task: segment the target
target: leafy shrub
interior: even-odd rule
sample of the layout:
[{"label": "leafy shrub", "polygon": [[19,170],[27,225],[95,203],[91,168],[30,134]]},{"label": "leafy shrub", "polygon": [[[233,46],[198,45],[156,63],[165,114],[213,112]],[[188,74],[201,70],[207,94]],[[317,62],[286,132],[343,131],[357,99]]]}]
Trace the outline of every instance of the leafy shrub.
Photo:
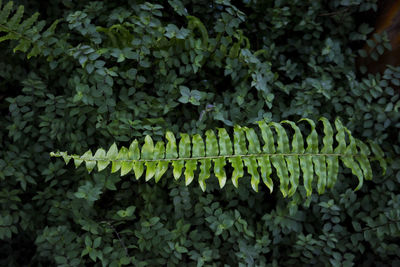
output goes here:
[{"label": "leafy shrub", "polygon": [[[357,265],[399,265],[400,215],[400,158],[399,67],[388,66],[383,74],[363,74],[357,71],[355,61],[364,42],[373,28],[364,22],[378,8],[375,0],[302,1],[298,0],[254,1],[199,1],[177,0],[145,2],[133,1],[51,1],[45,6],[39,1],[23,1],[0,3],[0,45],[2,52],[0,67],[0,144],[0,229],[1,265],[12,266],[30,265],[45,266],[148,266],[169,265],[226,266]],[[89,174],[83,168],[73,169],[65,166],[61,160],[49,158],[50,151],[67,151],[81,155],[87,150],[111,146],[114,142],[126,147],[136,138],[141,144],[147,134],[158,143],[169,129],[177,137],[179,132],[203,136],[208,129],[223,128],[232,133],[234,124],[252,128],[257,121],[295,121],[307,117],[315,121],[323,116],[332,122],[338,116],[353,135],[361,140],[372,139],[384,150],[389,164],[383,176],[377,164],[371,161],[374,178],[355,191],[358,183],[349,169],[341,169],[332,190],[307,197],[305,185],[300,184],[291,198],[284,198],[278,191],[252,190],[250,176],[246,171],[237,188],[230,183],[220,190],[218,179],[211,173],[204,193],[199,186],[186,187],[183,180],[174,180],[170,169],[158,183],[137,181],[130,175],[123,177],[105,170]],[[374,58],[390,47],[383,39]],[[311,130],[299,124],[300,129],[307,137]],[[233,171],[226,165],[227,177]],[[318,192],[317,184],[312,184],[312,190]]]}]

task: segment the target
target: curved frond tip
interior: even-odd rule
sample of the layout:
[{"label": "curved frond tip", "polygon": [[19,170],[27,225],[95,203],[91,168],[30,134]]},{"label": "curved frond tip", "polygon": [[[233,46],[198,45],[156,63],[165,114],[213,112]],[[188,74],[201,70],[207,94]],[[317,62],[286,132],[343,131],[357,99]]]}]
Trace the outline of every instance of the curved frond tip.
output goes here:
[{"label": "curved frond tip", "polygon": [[30,52],[27,55],[28,58],[36,56],[42,53],[47,43],[49,43],[54,33],[59,20],[54,21],[45,31],[44,29],[45,25],[45,21],[38,21],[39,13],[35,13],[28,18],[24,19],[24,6],[20,5],[15,8],[12,0],[4,4],[0,1],[0,43],[9,40],[16,40],[17,44],[12,51]]},{"label": "curved frond tip", "polygon": [[[158,182],[168,169],[172,165],[174,178],[179,179],[183,174],[187,186],[196,178],[202,190],[206,190],[206,181],[211,175],[212,171],[219,181],[220,187],[224,187],[228,176],[225,168],[228,163],[233,167],[230,176],[233,186],[238,187],[238,180],[244,176],[246,170],[251,177],[252,188],[257,192],[260,181],[264,183],[272,193],[275,184],[279,181],[279,188],[283,196],[292,196],[302,182],[308,196],[312,194],[313,182],[316,181],[317,192],[321,194],[328,188],[333,187],[336,182],[339,171],[339,160],[358,178],[358,185],[355,190],[360,189],[364,181],[372,179],[371,160],[377,160],[385,172],[386,164],[383,152],[378,145],[370,141],[367,144],[352,136],[351,132],[337,118],[334,123],[335,130],[326,118],[320,118],[322,144],[320,144],[317,123],[305,118],[296,123],[284,119],[281,123],[258,121],[259,135],[255,129],[237,126],[233,127],[233,139],[223,127],[218,129],[217,134],[211,130],[206,131],[204,140],[199,134],[191,136],[187,134],[181,134],[178,140],[172,132],[166,131],[166,143],[160,141],[155,144],[150,136],[146,136],[144,144],[140,146],[138,141],[134,139],[129,148],[124,147],[118,148],[115,143],[106,151],[100,147],[93,156],[90,150],[82,155],[71,155],[66,152],[52,152],[51,156],[64,158],[66,165],[72,158],[77,168],[84,162],[89,173],[97,166],[99,172],[111,164],[111,172],[116,172],[120,170],[121,176],[133,172],[137,180],[144,174],[146,182],[153,178]],[[304,136],[299,127],[299,123],[304,123],[310,130],[308,135]]]}]

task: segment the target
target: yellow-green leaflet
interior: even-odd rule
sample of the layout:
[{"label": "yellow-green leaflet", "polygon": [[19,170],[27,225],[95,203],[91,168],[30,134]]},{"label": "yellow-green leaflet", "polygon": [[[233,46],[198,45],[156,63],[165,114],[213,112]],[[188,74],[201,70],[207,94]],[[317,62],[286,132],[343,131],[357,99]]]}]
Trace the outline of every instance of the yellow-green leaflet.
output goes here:
[{"label": "yellow-green leaflet", "polygon": [[214,132],[211,130],[207,130],[206,133],[206,156],[217,156],[219,155],[219,151],[217,139]]},{"label": "yellow-green leaflet", "polygon": [[351,132],[350,131],[346,129],[346,131],[349,137],[350,142],[348,146],[345,151],[345,155],[352,155],[352,156],[347,157],[347,156],[343,157],[342,160],[344,160],[344,164],[349,168],[351,169],[353,174],[358,177],[359,183],[355,189],[355,191],[360,189],[362,186],[364,181],[364,177],[361,169],[359,165],[354,159],[353,155],[356,155],[358,154],[358,151],[356,145],[355,139],[351,136]]},{"label": "yellow-green leaflet", "polygon": [[[294,131],[295,131],[292,138],[292,148],[291,153],[296,154],[300,154],[304,153],[304,143],[303,138],[301,132],[299,128],[294,122],[286,120],[285,120],[280,123],[282,123],[289,124]],[[289,196],[293,195],[296,191],[299,184],[300,170],[299,162],[300,160],[298,156],[296,155],[297,156],[293,156],[293,161],[291,165],[292,171],[288,170],[291,174],[290,180],[291,184],[291,187],[289,191]],[[289,168],[289,163],[288,166]]]},{"label": "yellow-green leaflet", "polygon": [[133,162],[130,162],[128,161],[129,155],[128,156],[129,152],[128,149],[126,147],[122,146],[120,149],[119,154],[119,156],[121,160],[121,176],[123,176],[130,172],[133,166]]},{"label": "yellow-green leaflet", "polygon": [[[327,164],[327,186],[328,188],[332,188],[336,182],[339,170],[339,161],[337,156],[334,156],[330,155],[332,156],[327,156],[325,157]],[[333,146],[333,131],[332,127],[330,123],[326,118],[322,117],[318,120],[323,122],[324,128],[323,147],[321,150],[322,153],[328,154],[332,154],[334,153]]]},{"label": "yellow-green leaflet", "polygon": [[[203,159],[199,161],[200,163],[200,171],[198,181],[202,191],[206,191],[206,185],[205,180],[209,178],[210,176],[211,160],[209,159]],[[192,137],[193,149],[193,157],[204,157],[205,155],[205,149],[204,142],[202,138],[199,134],[197,134]]]},{"label": "yellow-green leaflet", "polygon": [[176,143],[176,139],[173,133],[169,131],[167,131],[166,134],[166,138],[168,141],[167,145],[166,146],[166,154],[165,158],[167,159],[171,159],[178,158],[177,147]]},{"label": "yellow-green leaflet", "polygon": [[265,122],[263,121],[259,121],[258,124],[261,130],[262,137],[264,142],[263,151],[264,153],[268,153],[271,154],[275,153],[275,142],[274,137],[271,130],[269,125]]},{"label": "yellow-green leaflet", "polygon": [[[256,157],[244,157],[243,160],[244,164],[247,168],[248,172],[251,176],[251,185],[253,189],[257,192],[258,192],[258,185],[260,181],[260,177],[258,171],[258,166]],[[261,153],[260,146],[260,145],[257,134],[255,133],[254,129],[243,127],[245,131],[246,137],[249,144],[248,149],[248,153],[252,154],[256,154]]]},{"label": "yellow-green leaflet", "polygon": [[[242,127],[236,125],[235,127],[234,125],[234,151],[236,155],[243,155],[247,154],[246,141],[244,133]],[[234,170],[232,174],[232,182],[236,188],[237,186],[238,188],[238,179],[242,177],[243,177],[244,173],[243,168],[243,163],[242,158],[238,156],[239,157],[235,157],[229,158],[229,160]]]},{"label": "yellow-green leaflet", "polygon": [[[195,157],[199,157],[204,156],[205,152],[204,145],[204,143],[200,135],[199,136],[198,134],[193,136],[193,142],[192,156]],[[185,174],[185,184],[188,185],[193,181],[194,177],[194,172],[197,168],[197,160],[188,160],[185,166],[185,171],[184,176]]]},{"label": "yellow-green leaflet", "polygon": [[260,179],[259,174],[257,169],[258,167],[257,161],[255,157],[245,157],[247,158],[243,158],[244,165],[247,167],[248,172],[251,176],[251,185],[254,191],[258,192],[258,186]]},{"label": "yellow-green leaflet", "polygon": [[219,143],[220,149],[220,155],[232,155],[233,153],[232,144],[229,136],[227,132],[224,128],[218,128]]},{"label": "yellow-green leaflet", "polygon": [[[326,185],[326,179],[327,181],[326,175],[327,169],[326,171],[326,166],[325,162],[326,160],[324,155],[323,155],[318,156],[314,155],[313,154],[312,159],[314,166],[315,173],[316,173],[318,177],[317,188],[319,194],[320,194],[324,193]],[[299,121],[307,121],[308,123],[311,127],[311,132],[307,138],[306,140],[307,144],[306,152],[308,153],[317,154],[319,153],[318,144],[318,135],[315,129],[316,127],[315,122],[309,119],[302,119]]]},{"label": "yellow-green leaflet", "polygon": [[215,175],[218,179],[220,187],[220,188],[224,187],[227,178],[226,175],[224,168],[225,164],[226,166],[226,162],[225,158],[218,158],[213,160],[214,162],[214,169]]},{"label": "yellow-green leaflet", "polygon": [[[103,170],[109,165],[110,161],[108,160],[99,160],[97,161],[98,171],[102,171]],[[100,148],[100,149],[97,150],[94,156],[94,158],[99,159],[106,158],[106,154],[105,150]]]},{"label": "yellow-green leaflet", "polygon": [[257,135],[253,129],[245,127],[243,127],[245,131],[248,143],[249,143],[248,149],[248,153],[253,154],[261,153],[259,140]]},{"label": "yellow-green leaflet", "polygon": [[339,118],[338,117],[335,121],[335,125],[337,132],[335,138],[338,144],[338,145],[334,150],[335,153],[339,154],[343,154],[345,153],[346,145],[345,132],[345,128],[341,122]]},{"label": "yellow-green leaflet", "polygon": [[[186,134],[181,134],[181,139],[179,145],[179,157],[186,157],[186,155],[190,155],[190,145],[190,137]],[[172,162],[173,170],[173,174],[175,179],[179,179],[182,173],[182,170],[184,166],[184,160],[178,160]],[[174,143],[171,143],[171,150],[172,150],[171,154],[175,154],[174,153],[173,149],[176,148],[176,144],[174,145],[175,141]],[[175,138],[172,139],[175,140]]]},{"label": "yellow-green leaflet", "polygon": [[[119,163],[117,167],[115,163],[114,167],[114,170],[117,171],[120,167],[121,171],[121,176],[125,175],[131,171],[134,165],[134,161],[132,160],[138,160],[140,156],[140,154],[138,146],[138,141],[134,140],[128,149],[125,147],[121,147],[116,160],[120,160],[120,165]],[[136,176],[137,179],[140,177]],[[136,171],[135,174],[136,175]]]},{"label": "yellow-green leaflet", "polygon": [[94,159],[91,151],[89,150],[83,154],[80,158],[86,163],[86,167],[89,173],[93,170],[96,165],[96,161]]},{"label": "yellow-green leaflet", "polygon": [[359,140],[355,140],[357,146],[360,150],[359,156],[357,157],[356,158],[359,163],[364,175],[365,179],[368,180],[372,180],[372,176],[373,174],[371,166],[368,160],[368,156],[371,154],[370,150],[366,144]]},{"label": "yellow-green leaflet", "polygon": [[[142,147],[141,156],[142,154],[142,159],[146,160],[150,160],[155,159],[154,146],[154,144],[152,138],[148,135],[146,135],[144,144]],[[156,163],[157,162],[151,161],[146,161],[145,163],[146,169],[145,180],[148,181],[155,175]]]},{"label": "yellow-green leaflet", "polygon": [[[181,139],[179,143],[179,157],[182,158],[189,158],[191,157],[190,152],[191,154],[191,145],[190,136],[187,134],[182,134],[181,132]],[[193,173],[196,166],[197,162],[196,162],[192,160],[187,160],[185,166],[185,170],[184,174],[185,178],[185,183],[186,185],[190,184],[194,177]]]},{"label": "yellow-green leaflet", "polygon": [[313,165],[312,161],[312,157],[311,155],[307,155],[305,156],[301,156],[300,159],[300,163],[301,169],[303,173],[303,183],[306,190],[306,193],[307,197],[311,196],[312,192],[312,184],[314,173]]},{"label": "yellow-green leaflet", "polygon": [[[296,192],[299,182],[300,171],[299,166],[299,160],[297,155],[288,155],[286,158],[286,163],[290,174],[289,181],[291,186],[288,193],[288,196],[292,196]],[[277,147],[278,152],[286,154],[291,154],[289,143],[289,139],[284,128],[280,124],[272,122],[269,124],[273,126],[278,136],[277,140],[278,144],[278,149]],[[300,146],[299,141],[297,136],[294,136],[293,141],[295,146]],[[297,151],[293,152],[297,154]]]},{"label": "yellow-green leaflet", "polygon": [[[169,162],[167,161],[158,161],[157,164],[154,177],[155,177],[155,181],[158,182],[164,173],[167,171]],[[155,150],[155,154],[154,158],[157,159],[163,159],[165,155],[165,146],[163,141],[159,141],[156,143]]]},{"label": "yellow-green leaflet", "polygon": [[118,152],[118,148],[116,144],[117,143],[113,143],[110,147],[106,155],[106,158],[109,158],[112,163],[111,172],[112,173],[116,172],[117,171],[121,168],[121,165],[119,161],[116,161],[119,153]]},{"label": "yellow-green leaflet", "polygon": [[[218,142],[215,134],[212,130],[208,130],[207,132],[206,130],[206,155],[209,156],[218,156],[220,151],[219,152]],[[214,165],[214,172],[219,181],[219,184],[221,188],[225,185],[226,181],[226,174],[224,168],[226,161],[224,158],[215,158],[217,159],[213,159]]]},{"label": "yellow-green leaflet", "polygon": [[133,169],[136,179],[139,179],[142,175],[144,171],[144,167],[143,162],[138,161],[140,158],[140,151],[139,147],[138,142],[137,140],[134,140],[131,144],[129,148],[129,157],[134,160],[133,163]]},{"label": "yellow-green leaflet", "polygon": [[243,168],[243,163],[241,158],[239,157],[233,157],[228,159],[234,169],[232,175],[232,182],[235,187],[238,187],[238,179],[242,177],[243,177],[244,173]]},{"label": "yellow-green leaflet", "polygon": [[[285,157],[281,156],[275,156],[277,157],[272,157],[271,162],[272,160],[272,165],[276,168],[277,172],[280,182],[280,189],[282,193],[285,197],[289,195],[289,182],[290,180],[288,171],[289,169],[286,164]],[[273,126],[277,134],[277,152],[280,153],[288,153],[290,149],[289,148],[289,143],[286,135],[286,140],[284,135],[283,134],[282,129],[284,132],[284,129],[276,126],[280,124],[273,122],[272,121],[269,125]]]},{"label": "yellow-green leaflet", "polygon": [[345,140],[346,131],[349,135],[351,134],[343,125],[339,119],[335,119],[335,126],[337,130],[336,139],[338,143],[338,145],[334,151],[343,155],[340,158],[344,165],[351,170],[354,175],[356,175],[359,180],[359,184],[357,188],[363,183],[362,172],[357,163],[353,160],[352,155],[353,152],[355,147],[355,143],[350,142],[352,146],[353,147],[349,149],[346,145],[346,138]]},{"label": "yellow-green leaflet", "polygon": [[234,125],[234,150],[236,155],[243,155],[247,154],[246,141],[244,134],[244,132],[242,127],[236,125],[235,127]]},{"label": "yellow-green leaflet", "polygon": [[275,157],[271,157],[271,162],[277,172],[277,175],[280,181],[280,190],[284,197],[288,196],[289,191],[288,187],[289,183],[289,179],[288,170],[283,156],[273,156]]},{"label": "yellow-green leaflet", "polygon": [[205,160],[200,160],[201,165],[200,166],[200,171],[199,178],[198,182],[203,192],[204,191],[206,190],[206,185],[205,180],[209,178],[210,176],[211,163],[211,159],[203,159]]},{"label": "yellow-green leaflet", "polygon": [[[258,124],[261,131],[262,138],[264,142],[264,146],[262,148],[264,153],[271,154],[275,153],[275,144],[274,137],[271,130],[269,125],[264,121],[259,121]],[[264,183],[266,184],[272,194],[273,188],[273,182],[270,176],[272,173],[271,161],[271,157],[270,156],[266,156],[264,157],[259,157],[258,160],[259,164],[261,168],[261,175]]]},{"label": "yellow-green leaflet", "polygon": [[[122,159],[121,148],[120,150],[116,152],[118,153],[115,159],[115,162],[113,159],[112,162],[111,173],[114,173],[120,170],[122,165],[122,162],[120,160]],[[111,146],[116,148],[114,149],[118,149],[114,142],[114,145]],[[114,153],[112,153],[112,154],[114,158]],[[111,148],[110,149],[111,151]]]},{"label": "yellow-green leaflet", "polygon": [[[220,153],[221,156],[230,155],[232,155],[233,152],[232,145],[230,138],[227,132],[224,128],[218,128],[219,145]],[[227,179],[224,167],[226,165],[226,161],[225,158],[219,158],[214,161],[215,176],[216,175],[217,176],[221,189],[226,183],[226,179]]]},{"label": "yellow-green leaflet", "polygon": [[257,160],[261,170],[261,176],[263,181],[268,188],[269,188],[271,194],[273,191],[273,182],[270,176],[272,173],[272,169],[269,155],[265,157],[258,157]]},{"label": "yellow-green leaflet", "polygon": [[186,162],[184,175],[185,177],[185,185],[188,185],[193,181],[194,177],[194,172],[197,168],[197,160],[189,160]]}]

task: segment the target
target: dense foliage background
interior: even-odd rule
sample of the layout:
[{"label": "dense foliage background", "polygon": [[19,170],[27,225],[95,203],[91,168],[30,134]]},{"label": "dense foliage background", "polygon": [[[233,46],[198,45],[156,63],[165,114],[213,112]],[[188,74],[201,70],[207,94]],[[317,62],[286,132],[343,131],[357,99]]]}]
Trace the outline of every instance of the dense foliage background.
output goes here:
[{"label": "dense foliage background", "polygon": [[[291,0],[194,1],[186,0],[152,1],[81,1],[63,0],[44,2],[32,1],[14,1],[26,8],[22,21],[9,21],[13,14],[0,13],[0,81],[0,266],[178,266],[291,266],[295,265],[340,266],[400,266],[400,124],[399,101],[400,67],[389,67],[381,74],[369,74],[355,64],[358,55],[378,59],[390,46],[384,34],[372,36],[377,0],[349,0],[313,1]],[[338,115],[357,138],[374,140],[382,146],[391,162],[386,175],[382,176],[377,169],[374,179],[355,192],[356,181],[349,171],[342,172],[334,189],[307,199],[303,188],[292,198],[283,198],[278,189],[272,194],[261,184],[258,194],[251,189],[248,177],[241,178],[238,190],[229,181],[224,189],[219,189],[217,178],[210,178],[204,194],[196,184],[186,187],[183,180],[174,181],[171,174],[156,184],[104,171],[89,175],[82,166],[76,170],[57,159],[49,159],[49,152],[59,150],[80,154],[91,148],[108,147],[115,141],[124,146],[137,137],[141,142],[146,133],[158,141],[167,129],[174,132],[203,133],[207,128],[224,127],[230,132],[234,124],[251,126],[260,119],[277,121],[307,117],[317,120],[322,115],[333,121]],[[4,41],[7,31],[38,12],[41,22],[30,25],[29,30],[15,27],[12,40]],[[367,39],[370,49],[361,51]],[[58,18],[58,26],[47,29]],[[22,42],[19,51],[12,51]]]}]

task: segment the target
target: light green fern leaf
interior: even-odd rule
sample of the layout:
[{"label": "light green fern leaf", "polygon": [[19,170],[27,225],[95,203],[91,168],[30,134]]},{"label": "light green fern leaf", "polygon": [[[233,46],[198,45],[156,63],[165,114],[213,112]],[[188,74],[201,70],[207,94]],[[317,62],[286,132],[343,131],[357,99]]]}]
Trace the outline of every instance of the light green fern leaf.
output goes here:
[{"label": "light green fern leaf", "polygon": [[[275,183],[279,182],[279,188],[283,196],[293,196],[301,184],[301,177],[307,196],[311,196],[315,181],[318,194],[324,193],[326,188],[332,188],[337,180],[339,169],[339,160],[358,178],[358,185],[355,190],[360,189],[364,181],[372,179],[371,160],[377,160],[385,172],[386,162],[383,152],[378,145],[370,141],[366,143],[352,136],[351,132],[343,125],[339,119],[335,119],[336,134],[331,124],[326,118],[320,118],[321,125],[319,130],[317,123],[309,119],[304,118],[297,123],[286,120],[279,123],[273,122],[267,123],[263,121],[258,122],[259,129],[236,126],[233,129],[233,139],[225,128],[218,128],[217,134],[211,130],[206,131],[205,140],[198,134],[191,137],[187,134],[180,134],[179,143],[172,132],[166,132],[166,144],[161,140],[154,145],[151,136],[146,136],[144,144],[140,147],[137,140],[133,141],[129,148],[121,147],[119,151],[115,143],[107,151],[101,148],[93,155],[90,150],[82,155],[70,155],[65,152],[50,153],[55,157],[62,157],[67,165],[72,158],[77,168],[84,161],[89,173],[97,166],[98,171],[103,171],[111,162],[111,172],[121,171],[121,175],[125,175],[133,171],[137,179],[144,173],[146,182],[154,177],[158,182],[168,169],[171,162],[175,179],[179,179],[183,175],[188,186],[196,177],[202,190],[206,191],[206,180],[214,173],[218,180],[221,188],[225,185],[228,177],[227,173],[231,173],[230,178],[235,187],[239,186],[238,180],[247,173],[250,177],[250,182],[253,189],[258,192],[260,182],[264,183],[272,193]],[[301,122],[310,128],[309,134],[304,136],[299,126]],[[234,169],[227,172],[227,161]],[[318,132],[323,132],[320,145]]]}]

